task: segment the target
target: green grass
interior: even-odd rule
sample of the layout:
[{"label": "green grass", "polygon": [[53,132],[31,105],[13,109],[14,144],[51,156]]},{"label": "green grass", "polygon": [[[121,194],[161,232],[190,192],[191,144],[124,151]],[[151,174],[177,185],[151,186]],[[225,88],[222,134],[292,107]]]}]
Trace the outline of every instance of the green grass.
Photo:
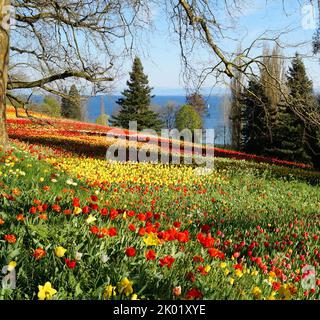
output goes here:
[{"label": "green grass", "polygon": [[[0,207],[0,218],[5,221],[0,227],[0,268],[12,260],[17,262],[17,288],[13,290],[0,290],[0,299],[37,299],[38,286],[50,281],[57,292],[55,299],[101,299],[106,285],[116,286],[125,276],[133,281],[133,290],[140,298],[153,299],[173,299],[172,290],[175,286],[182,286],[182,298],[193,288],[198,288],[206,299],[254,299],[252,291],[257,285],[263,293],[258,298],[269,298],[273,288],[265,282],[269,276],[264,274],[247,253],[251,250],[254,257],[260,257],[270,272],[272,259],[279,258],[274,264],[288,279],[279,277],[274,280],[282,284],[293,283],[299,291],[291,297],[299,300],[306,298],[300,281],[295,282],[292,272],[301,268],[303,263],[312,264],[320,260],[315,253],[320,241],[313,237],[319,235],[320,225],[320,186],[315,184],[319,176],[308,171],[284,168],[233,160],[220,159],[216,160],[216,175],[221,178],[214,183],[207,183],[204,176],[202,185],[187,185],[176,191],[173,187],[137,186],[133,184],[122,187],[113,183],[101,186],[88,186],[85,182],[58,171],[47,163],[18,150],[9,155],[0,154],[0,184],[1,188]],[[173,228],[173,222],[181,222],[180,232],[187,230],[190,238],[189,242],[168,241],[159,246],[147,248],[138,233],[129,231],[128,225],[133,223],[138,231],[146,223],[138,220],[136,214],[149,212],[153,213],[150,223],[160,222],[159,232]],[[99,210],[92,210],[91,214],[98,219],[93,223],[100,228],[117,228],[117,236],[98,239],[90,230],[90,225],[86,223],[87,214],[67,215],[62,212],[68,209],[73,210],[72,200],[76,197],[80,199],[81,207],[94,203],[89,199],[94,193],[98,195]],[[226,268],[231,271],[227,276],[219,259],[210,257],[207,250],[197,240],[196,236],[201,232],[204,225],[208,225],[215,240],[214,247],[225,254]],[[62,258],[55,257],[54,250],[58,245],[68,249],[66,256],[72,260],[78,251],[84,254],[74,269],[69,269]],[[41,211],[34,214],[29,213],[30,207],[37,206],[35,199],[49,206],[46,210],[47,220],[40,219]],[[170,255],[176,259],[171,269],[159,267],[159,258]],[[114,219],[98,214],[101,208],[118,209],[118,216]],[[34,249],[42,247],[48,254],[37,262],[33,256]],[[144,252],[152,248],[157,254],[156,261],[146,261]],[[127,257],[124,250],[128,247],[135,247],[138,254],[134,257]],[[233,267],[240,263],[244,269],[242,277],[238,277]],[[17,239],[16,243],[7,243],[3,237],[13,233]],[[197,270],[200,265],[212,267],[206,276]],[[204,263],[192,262],[195,255],[203,256]],[[122,216],[124,211],[134,210],[135,217]],[[319,287],[316,292],[308,294],[308,298],[319,298]],[[195,274],[195,282],[191,282],[186,276],[187,272]],[[55,212],[52,207],[55,203],[60,205],[61,213]],[[23,214],[26,221],[16,221],[17,214]],[[108,262],[101,262],[102,255],[108,256]],[[240,257],[232,259],[233,252],[239,252]],[[259,245],[250,250],[250,244],[255,242]],[[160,221],[155,219],[155,212],[161,215]],[[275,298],[283,298],[278,291]],[[230,279],[235,279],[234,285],[230,285]],[[119,295],[113,298],[131,298]],[[258,271],[258,275],[251,275],[254,270]],[[77,185],[70,185],[70,178]],[[284,257],[291,250],[290,257]],[[288,170],[293,173],[288,177]],[[291,266],[284,266],[283,261]]]}]

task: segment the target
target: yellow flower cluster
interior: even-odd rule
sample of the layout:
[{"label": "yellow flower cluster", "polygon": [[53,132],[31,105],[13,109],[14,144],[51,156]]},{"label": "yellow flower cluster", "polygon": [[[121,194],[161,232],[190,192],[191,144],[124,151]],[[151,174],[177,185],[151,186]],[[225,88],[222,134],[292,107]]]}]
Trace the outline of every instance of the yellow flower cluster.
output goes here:
[{"label": "yellow flower cluster", "polygon": [[110,284],[106,286],[106,287],[103,294],[104,299],[108,300],[109,299],[116,296],[118,290],[118,294],[127,296],[131,295],[131,300],[138,300],[138,296],[137,294],[133,294],[133,286],[132,288],[133,282],[131,281],[125,277],[117,284],[117,287]]},{"label": "yellow flower cluster", "polygon": [[205,177],[206,183],[210,182],[214,183],[223,180],[223,178],[214,172],[207,176],[201,176],[197,175],[191,166],[173,166],[162,164],[140,163],[135,163],[129,162],[125,163],[111,162],[104,160],[87,158],[67,157],[62,158],[48,158],[47,161],[51,164],[55,165],[58,169],[66,172],[74,176],[77,176],[90,181],[96,181],[101,182],[106,181],[119,184],[125,183],[161,185],[186,184],[202,184]]}]

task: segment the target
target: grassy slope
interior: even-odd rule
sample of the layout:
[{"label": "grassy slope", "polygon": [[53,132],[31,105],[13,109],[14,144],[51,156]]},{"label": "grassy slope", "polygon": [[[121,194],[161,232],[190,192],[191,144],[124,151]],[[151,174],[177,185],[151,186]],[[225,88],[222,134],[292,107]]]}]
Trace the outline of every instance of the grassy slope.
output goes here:
[{"label": "grassy slope", "polygon": [[[253,249],[255,257],[260,257],[270,271],[270,260],[292,251],[289,261],[291,270],[274,263],[293,283],[292,270],[301,269],[300,255],[306,256],[306,262],[311,264],[318,242],[312,237],[319,234],[320,187],[293,179],[286,181],[273,174],[272,167],[266,167],[263,174],[252,165],[241,162],[241,166],[229,160],[222,161],[229,164],[227,170],[221,168],[209,177],[199,178],[196,182],[190,178],[181,183],[173,179],[161,186],[152,184],[153,168],[141,169],[140,173],[145,176],[145,184],[114,182],[112,177],[103,185],[91,185],[72,176],[77,185],[70,185],[70,175],[56,170],[47,163],[30,157],[28,153],[15,152],[15,157],[2,157],[0,162],[2,195],[0,202],[0,217],[6,222],[0,226],[1,265],[16,259],[18,277],[17,290],[2,292],[2,298],[36,298],[37,286],[49,280],[58,291],[57,298],[100,298],[107,284],[116,285],[123,277],[127,277],[134,282],[134,292],[146,298],[172,298],[172,287],[178,285],[182,286],[183,297],[192,288],[198,288],[207,299],[253,299],[252,288],[258,285],[262,292],[261,298],[270,296],[272,289],[262,281],[269,279],[248,256],[249,245],[256,241],[259,246]],[[153,247],[158,257],[156,261],[146,261],[144,255],[147,248],[139,235],[128,230],[129,224],[134,224],[137,229],[146,224],[135,217],[125,219],[121,210],[133,210],[137,213],[144,212],[161,213],[160,220],[151,219],[152,223],[161,222],[160,231],[172,228],[174,220],[181,222],[180,231],[188,230],[190,241],[181,244],[177,240],[166,242],[160,246]],[[73,210],[72,199],[78,196],[82,206],[93,204],[89,197],[97,192],[99,208],[114,208],[120,210],[115,220],[99,215],[99,210],[90,212],[98,219],[93,223],[100,228],[116,227],[118,233],[116,237],[106,237],[99,239],[92,234],[86,221],[87,215],[64,215],[63,210]],[[215,239],[215,247],[224,253],[230,274],[226,275],[225,269],[221,269],[219,259],[211,258],[196,238],[203,225],[208,225]],[[68,269],[62,259],[54,256],[54,247],[63,245],[67,250],[67,258],[74,259],[76,251],[83,252],[83,257],[74,270]],[[33,215],[28,212],[36,199],[49,206],[45,211],[48,220],[41,219],[41,211]],[[192,262],[194,255],[204,256],[203,264],[212,267],[207,276],[199,274],[197,267],[201,264]],[[159,267],[159,258],[169,254],[176,259],[171,269]],[[234,265],[240,261],[250,271],[239,278],[235,273]],[[44,248],[48,255],[37,262],[32,255],[37,246]],[[17,242],[10,245],[3,240],[4,234],[16,234]],[[130,246],[135,247],[137,251],[136,257],[130,258],[125,255],[125,249]],[[195,273],[195,283],[186,279],[186,271]],[[297,282],[298,293],[293,298],[304,298],[303,290]],[[130,170],[130,165],[120,165],[114,170]],[[238,259],[232,261],[231,256],[236,251],[242,253]],[[51,206],[58,203],[61,207],[60,213],[54,211]],[[24,214],[25,222],[17,221],[16,214]],[[101,263],[102,253],[110,258],[107,263]],[[234,248],[242,242],[246,242],[243,248]],[[319,290],[310,297],[319,298]],[[258,275],[252,275],[253,270],[259,270]],[[231,286],[230,279],[235,279],[235,283]],[[278,292],[276,298],[283,297]],[[291,222],[295,229],[289,228]],[[160,167],[157,172],[161,177]],[[306,240],[305,231],[309,234]],[[297,236],[292,238],[294,232]]]}]

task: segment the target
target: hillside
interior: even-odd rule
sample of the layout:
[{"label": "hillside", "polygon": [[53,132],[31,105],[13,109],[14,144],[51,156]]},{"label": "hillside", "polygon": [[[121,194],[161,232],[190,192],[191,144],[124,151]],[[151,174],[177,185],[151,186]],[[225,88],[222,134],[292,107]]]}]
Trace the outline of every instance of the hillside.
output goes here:
[{"label": "hillside", "polygon": [[[17,274],[17,290],[2,291],[2,299],[34,299],[41,297],[38,286],[49,282],[55,290],[54,299],[301,299],[320,299],[319,280],[315,279],[313,289],[305,289],[302,279],[310,276],[310,272],[303,268],[307,265],[318,267],[320,258],[319,245],[320,190],[318,175],[300,164],[279,162],[274,159],[267,159],[263,163],[259,157],[220,150],[225,157],[216,159],[214,171],[209,175],[195,175],[193,166],[138,163],[117,163],[104,160],[102,151],[108,144],[105,135],[110,128],[59,119],[45,119],[51,124],[35,123],[27,119],[16,119],[9,109],[8,123],[13,149],[6,153],[0,152],[0,228],[1,262],[10,264]],[[237,160],[243,157],[252,161]]]}]

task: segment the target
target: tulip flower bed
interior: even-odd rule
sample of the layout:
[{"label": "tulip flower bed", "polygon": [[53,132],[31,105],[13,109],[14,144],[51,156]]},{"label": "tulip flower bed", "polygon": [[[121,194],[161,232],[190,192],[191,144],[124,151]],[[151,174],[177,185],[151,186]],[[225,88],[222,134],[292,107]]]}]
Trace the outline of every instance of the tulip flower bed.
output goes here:
[{"label": "tulip flower bed", "polygon": [[[286,179],[286,171],[281,178],[275,166],[258,164],[227,159],[217,160],[218,166],[210,175],[196,175],[192,166],[159,165],[142,163],[111,163],[105,160],[82,157],[60,149],[15,142],[17,148],[7,152],[0,152],[0,263],[16,274],[16,289],[0,289],[0,299],[251,299],[320,299],[319,265],[320,259],[320,187],[294,178]],[[312,288],[304,286],[307,279],[314,283]],[[318,275],[310,271],[311,266]]]},{"label": "tulip flower bed", "polygon": [[[38,113],[33,115],[39,119],[33,121],[29,119],[16,118],[13,108],[8,108],[8,133],[11,138],[16,139],[34,144],[41,144],[56,148],[62,148],[78,155],[82,155],[94,157],[105,158],[106,150],[114,142],[114,137],[119,137],[123,145],[128,149],[132,142],[128,141],[132,135],[136,135],[139,142],[137,144],[138,148],[142,148],[146,143],[146,138],[143,134],[95,124],[56,118],[40,117]],[[241,160],[247,160],[256,162],[273,164],[283,166],[310,169],[309,165],[260,156],[248,154],[231,150],[209,147],[205,150],[202,146],[189,143],[185,143],[172,139],[167,139],[155,137],[147,137],[149,150],[159,155],[162,152],[172,155],[181,154],[186,156],[201,155],[207,151],[211,153],[216,157],[220,157]]]}]

